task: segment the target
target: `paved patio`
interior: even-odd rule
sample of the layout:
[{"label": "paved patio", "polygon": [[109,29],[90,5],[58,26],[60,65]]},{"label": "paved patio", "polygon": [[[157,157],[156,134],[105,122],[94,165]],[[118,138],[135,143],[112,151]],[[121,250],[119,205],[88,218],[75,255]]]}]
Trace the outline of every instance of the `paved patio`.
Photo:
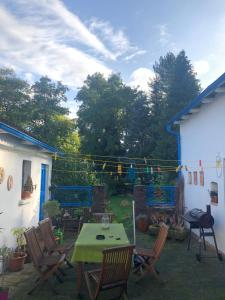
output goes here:
[{"label": "paved patio", "polygon": [[[197,242],[194,243],[190,251],[186,251],[186,242],[179,242],[168,240],[158,266],[162,278],[167,282],[163,284],[158,283],[153,277],[146,277],[139,284],[135,283],[135,277],[131,274],[128,287],[129,299],[143,299],[159,300],[163,299],[172,300],[188,300],[192,299],[205,300],[225,300],[225,261],[221,262],[216,259],[210,259],[204,260],[200,263],[196,261],[195,256],[197,249]],[[23,271],[16,273],[8,273],[5,277],[5,285],[10,286],[10,299],[15,300],[43,300],[56,299],[67,300],[78,299],[76,291],[76,274],[75,269],[69,269],[65,268],[67,275],[64,279],[64,283],[60,284],[55,282],[56,288],[60,295],[56,296],[51,293],[46,286],[43,286],[30,297],[26,294],[36,277],[36,273],[31,264],[26,264]],[[154,239],[147,234],[138,233],[137,238],[137,243],[141,246],[151,246]],[[87,292],[84,284],[83,286],[82,299],[88,299]],[[88,264],[86,268],[90,267]]]}]

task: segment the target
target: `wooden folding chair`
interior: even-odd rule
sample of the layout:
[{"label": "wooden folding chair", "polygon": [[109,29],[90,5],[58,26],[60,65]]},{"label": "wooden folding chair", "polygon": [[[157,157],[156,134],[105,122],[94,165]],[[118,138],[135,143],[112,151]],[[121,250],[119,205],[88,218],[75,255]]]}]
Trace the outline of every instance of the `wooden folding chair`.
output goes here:
[{"label": "wooden folding chair", "polygon": [[74,245],[74,243],[73,243],[69,245],[58,245],[55,238],[52,228],[51,224],[51,220],[48,218],[45,219],[39,222],[39,226],[42,237],[44,241],[45,246],[49,254],[51,254],[54,252],[56,252],[60,254],[65,254],[65,261],[70,268],[74,267],[70,264],[70,263],[67,258],[67,255]]},{"label": "wooden folding chair", "polygon": [[38,286],[42,283],[47,282],[51,289],[56,295],[57,293],[52,285],[50,281],[50,279],[53,275],[55,276],[61,281],[60,277],[57,272],[60,266],[64,261],[65,257],[65,254],[63,254],[52,256],[45,256],[41,248],[36,235],[35,228],[31,228],[24,233],[25,238],[27,243],[29,254],[32,260],[34,266],[40,276],[36,281],[34,286],[28,293],[30,296]]},{"label": "wooden folding chair", "polygon": [[[135,246],[131,245],[129,246],[125,246],[112,248],[103,250],[103,261],[101,267],[101,269],[85,272],[85,278],[88,289],[90,299],[93,300],[97,299],[97,298],[101,292],[111,289],[116,289],[118,294],[117,297],[111,293],[112,297],[114,297],[110,299],[119,299],[122,295],[127,296],[127,284],[128,278],[130,271],[133,251]],[[107,299],[109,300],[108,296]]]},{"label": "wooden folding chair", "polygon": [[94,213],[92,214],[95,219],[96,224],[97,223],[101,223],[102,219],[103,216],[106,215],[109,217],[109,221],[111,224],[114,218],[114,214],[112,213]]},{"label": "wooden folding chair", "polygon": [[159,273],[156,269],[155,265],[160,258],[161,253],[163,249],[168,233],[168,226],[167,226],[163,223],[161,227],[156,240],[152,249],[135,248],[134,253],[135,254],[134,261],[135,264],[134,273],[139,273],[140,275],[138,281],[144,276],[150,273],[154,275],[158,280],[160,280]]}]

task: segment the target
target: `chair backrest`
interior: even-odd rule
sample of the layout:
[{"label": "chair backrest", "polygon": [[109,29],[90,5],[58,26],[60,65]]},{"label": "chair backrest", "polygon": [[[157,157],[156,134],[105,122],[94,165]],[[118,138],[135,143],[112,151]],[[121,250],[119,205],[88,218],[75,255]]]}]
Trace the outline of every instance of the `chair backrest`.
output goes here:
[{"label": "chair backrest", "polygon": [[52,224],[50,219],[48,218],[45,219],[39,222],[39,226],[43,240],[44,240],[45,246],[49,252],[50,251],[57,245],[54,234],[52,228]]},{"label": "chair backrest", "polygon": [[118,286],[127,282],[130,271],[133,252],[133,251],[135,247],[134,245],[130,245],[128,246],[116,247],[103,250],[103,259],[101,272],[99,285],[102,286],[112,284],[114,287],[118,282]]},{"label": "chair backrest", "polygon": [[167,238],[168,232],[168,227],[167,225],[163,223],[160,228],[158,235],[153,247],[153,251],[155,255],[155,259],[158,259],[160,256],[162,250],[164,246],[165,242]]},{"label": "chair backrest", "polygon": [[109,217],[109,222],[112,223],[114,216],[114,214],[112,213],[93,213],[93,217],[95,218],[96,223],[101,223],[102,219],[103,216],[106,215]]},{"label": "chair backrest", "polygon": [[37,229],[33,228],[29,228],[24,234],[28,248],[29,254],[31,258],[34,265],[34,266],[39,267],[39,263],[43,256],[44,255],[37,238],[35,231]]}]

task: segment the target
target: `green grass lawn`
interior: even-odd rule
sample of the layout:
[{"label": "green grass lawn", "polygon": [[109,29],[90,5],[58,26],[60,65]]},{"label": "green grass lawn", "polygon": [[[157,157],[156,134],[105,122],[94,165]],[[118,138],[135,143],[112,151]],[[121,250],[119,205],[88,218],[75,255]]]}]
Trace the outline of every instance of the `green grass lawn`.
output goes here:
[{"label": "green grass lawn", "polygon": [[131,230],[129,229],[133,226],[132,219],[132,203],[133,197],[130,195],[125,195],[127,196],[121,195],[123,196],[113,196],[109,199],[108,210],[114,213],[115,217],[115,218],[114,222],[121,223],[123,223],[126,229],[127,230]]}]

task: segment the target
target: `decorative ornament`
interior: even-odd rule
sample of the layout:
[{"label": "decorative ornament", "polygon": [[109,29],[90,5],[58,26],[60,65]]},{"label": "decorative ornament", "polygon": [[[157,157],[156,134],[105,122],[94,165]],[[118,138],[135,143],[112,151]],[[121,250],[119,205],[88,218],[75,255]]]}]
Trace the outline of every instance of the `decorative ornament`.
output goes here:
[{"label": "decorative ornament", "polygon": [[8,175],[7,184],[7,188],[9,192],[13,187],[13,177],[11,174],[9,177]]},{"label": "decorative ornament", "polygon": [[222,175],[222,160],[220,154],[217,154],[216,159],[216,169],[217,177],[221,177]]},{"label": "decorative ornament", "polygon": [[103,171],[105,169],[106,165],[106,163],[104,163],[102,167]]},{"label": "decorative ornament", "polygon": [[122,165],[120,164],[118,164],[117,171],[119,175],[122,175]]},{"label": "decorative ornament", "polygon": [[0,167],[0,185],[2,183],[5,177],[5,172],[3,167]]},{"label": "decorative ornament", "polygon": [[202,171],[200,171],[200,186],[204,186],[204,172]]},{"label": "decorative ornament", "polygon": [[151,169],[151,173],[153,176],[154,171],[152,166]]},{"label": "decorative ornament", "polygon": [[161,168],[159,166],[157,169],[159,173],[161,172]]},{"label": "decorative ornament", "polygon": [[133,182],[134,182],[136,178],[136,174],[135,167],[134,169],[132,163],[130,167],[128,170],[128,176],[130,181]]}]

